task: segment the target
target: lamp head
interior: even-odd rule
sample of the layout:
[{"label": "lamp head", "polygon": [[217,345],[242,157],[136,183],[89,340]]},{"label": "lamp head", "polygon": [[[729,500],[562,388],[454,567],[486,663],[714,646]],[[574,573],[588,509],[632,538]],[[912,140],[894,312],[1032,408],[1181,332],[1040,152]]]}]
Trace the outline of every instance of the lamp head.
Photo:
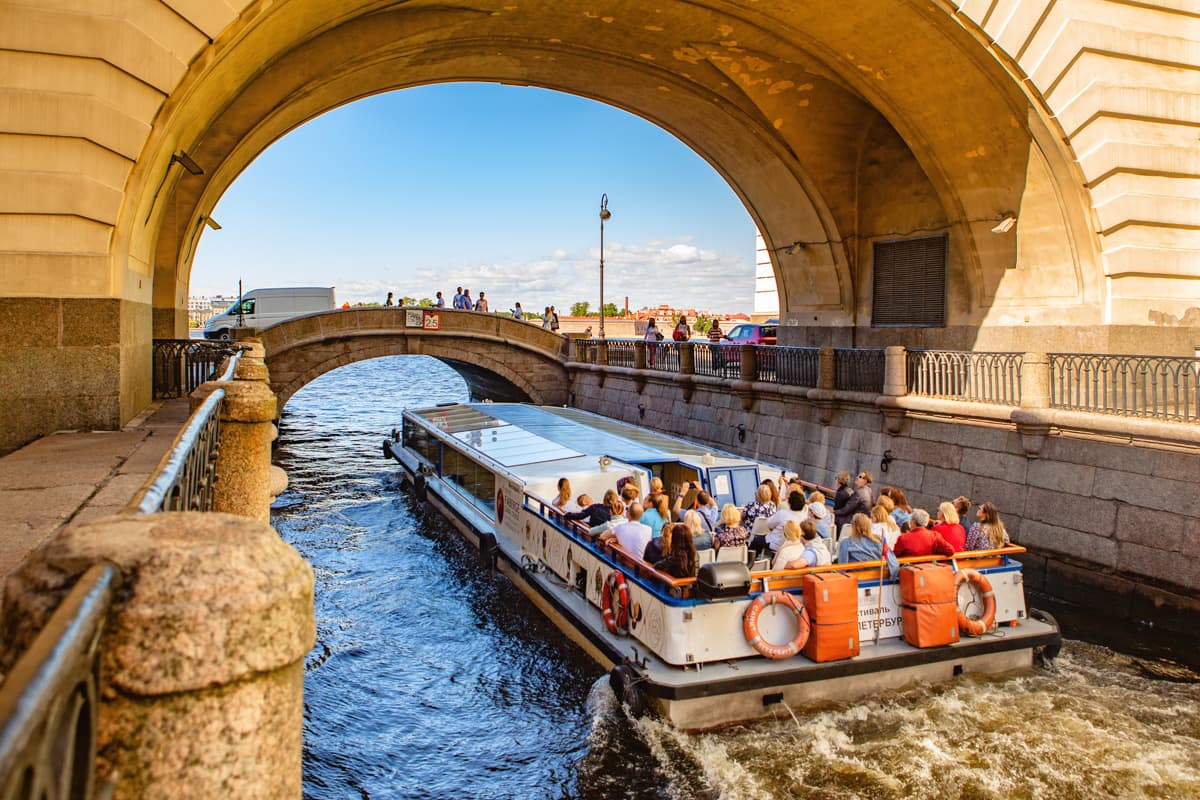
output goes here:
[{"label": "lamp head", "polygon": [[1001,234],[1006,233],[1012,230],[1016,223],[1016,216],[1014,212],[1003,212],[996,218],[1000,221],[991,229],[991,233]]},{"label": "lamp head", "polygon": [[600,209],[600,218],[602,222],[611,219],[612,214],[608,211],[607,206],[608,199],[606,193],[602,195]]}]

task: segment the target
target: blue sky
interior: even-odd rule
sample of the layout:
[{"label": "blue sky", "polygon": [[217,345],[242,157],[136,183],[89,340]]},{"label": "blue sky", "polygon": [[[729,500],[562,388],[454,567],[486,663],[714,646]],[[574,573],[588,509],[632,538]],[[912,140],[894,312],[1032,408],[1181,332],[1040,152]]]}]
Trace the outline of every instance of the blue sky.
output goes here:
[{"label": "blue sky", "polygon": [[605,226],[605,296],[619,307],[627,294],[632,308],[661,304],[748,312],[753,305],[755,227],[740,200],[711,166],[670,134],[633,115],[599,103],[556,92],[488,84],[449,84],[410,89],[366,98],[323,115],[277,141],[238,177],[211,213],[223,230],[203,232],[191,274],[191,295],[234,294],[240,277],[246,289],[268,286],[334,285],[339,301],[382,301],[387,291],[420,298],[442,289],[448,299],[459,284],[487,292],[493,310],[506,309],[519,300],[527,310],[599,299],[599,202],[606,192],[613,217]]}]

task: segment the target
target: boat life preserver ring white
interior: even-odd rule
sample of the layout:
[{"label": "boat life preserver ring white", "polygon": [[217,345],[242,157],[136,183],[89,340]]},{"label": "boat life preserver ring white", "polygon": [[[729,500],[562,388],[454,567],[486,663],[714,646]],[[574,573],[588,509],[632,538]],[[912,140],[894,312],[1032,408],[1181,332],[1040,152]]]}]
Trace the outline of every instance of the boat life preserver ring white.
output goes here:
[{"label": "boat life preserver ring white", "polygon": [[969,581],[977,587],[983,599],[984,609],[982,617],[977,619],[969,618],[963,609],[959,608],[957,615],[959,630],[967,635],[980,636],[992,627],[995,621],[996,611],[996,603],[992,586],[986,576],[973,569],[960,569],[955,575],[955,584],[956,590],[964,581]]},{"label": "boat life preserver ring white", "polygon": [[[794,656],[800,652],[809,638],[811,626],[807,612],[799,598],[789,592],[776,590],[762,593],[751,602],[744,613],[743,620],[743,631],[746,641],[762,655],[771,659],[782,659]],[[798,630],[794,638],[785,644],[775,644],[768,642],[760,635],[758,623],[759,617],[763,610],[770,605],[781,605],[791,610],[796,617]]]},{"label": "boat life preserver ring white", "polygon": [[612,634],[627,635],[629,631],[629,618],[630,600],[628,587],[624,576],[620,571],[614,570],[605,579],[601,593],[601,608],[605,625]]}]

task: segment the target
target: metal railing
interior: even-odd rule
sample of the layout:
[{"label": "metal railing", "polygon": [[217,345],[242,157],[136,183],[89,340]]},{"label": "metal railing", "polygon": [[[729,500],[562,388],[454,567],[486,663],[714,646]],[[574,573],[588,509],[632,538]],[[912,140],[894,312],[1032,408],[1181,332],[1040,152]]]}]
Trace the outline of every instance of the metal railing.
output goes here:
[{"label": "metal railing", "polygon": [[1051,376],[1051,406],[1057,408],[1179,422],[1200,422],[1200,358],[1103,354],[1094,355],[1051,353],[1049,357]]},{"label": "metal railing", "polygon": [[600,350],[603,345],[603,341],[596,339],[575,339],[573,342],[575,360],[581,363],[592,364],[601,363],[599,358],[600,354]]},{"label": "metal railing", "polygon": [[694,363],[694,374],[718,377],[737,377],[740,373],[740,351],[738,345],[725,345],[709,342],[698,342],[693,345]]},{"label": "metal railing", "polygon": [[646,361],[647,369],[670,372],[678,372],[680,363],[679,348],[673,341],[647,342],[646,347],[647,356]]},{"label": "metal railing", "polygon": [[909,394],[958,400],[1016,406],[1020,404],[1022,353],[992,352],[908,350],[906,369],[907,390]]},{"label": "metal railing", "polygon": [[[106,563],[94,565],[80,578],[0,684],[0,798],[35,798],[84,800],[112,796],[113,783],[97,786],[95,775],[100,687],[99,642],[120,578],[115,568]],[[125,508],[139,514],[179,510],[211,510],[224,388],[215,390],[192,415],[151,478]],[[240,349],[230,357],[220,380],[231,380],[241,355]]]},{"label": "metal railing", "polygon": [[182,397],[188,394],[204,382],[212,378],[223,361],[240,350],[240,346],[234,343],[187,339],[154,339],[153,343],[152,366],[154,398]]},{"label": "metal railing", "polygon": [[[217,388],[193,413],[152,476],[127,506],[144,515],[161,511],[211,511],[217,457],[220,445],[220,408],[225,396],[225,389]],[[232,356],[219,380],[225,381],[232,380],[242,353],[240,349]]]},{"label": "metal railing", "polygon": [[881,394],[884,389],[885,351],[881,349],[862,349],[834,348],[835,386],[838,390]]},{"label": "metal railing", "polygon": [[814,388],[818,386],[820,367],[820,348],[810,347],[795,347],[764,345],[756,345],[757,380],[785,385]]},{"label": "metal railing", "polygon": [[634,342],[625,340],[606,340],[601,343],[606,348],[607,356],[607,363],[611,366],[634,368],[636,356]]}]

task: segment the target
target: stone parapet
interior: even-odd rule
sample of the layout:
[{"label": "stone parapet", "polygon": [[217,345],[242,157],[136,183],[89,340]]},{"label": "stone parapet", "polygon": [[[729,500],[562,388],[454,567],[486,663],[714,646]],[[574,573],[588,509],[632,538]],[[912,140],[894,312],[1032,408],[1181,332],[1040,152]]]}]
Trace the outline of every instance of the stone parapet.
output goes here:
[{"label": "stone parapet", "polygon": [[312,570],[266,523],[228,514],[168,513],[142,516],[118,516],[70,527],[40,550],[10,577],[5,587],[4,632],[6,641],[30,640],[74,582],[91,565],[105,560],[119,569],[123,583],[101,641],[102,700],[99,717],[99,774],[116,778],[116,798],[188,798],[239,797],[294,798],[301,794],[301,734],[303,723],[303,658],[315,642]]}]

